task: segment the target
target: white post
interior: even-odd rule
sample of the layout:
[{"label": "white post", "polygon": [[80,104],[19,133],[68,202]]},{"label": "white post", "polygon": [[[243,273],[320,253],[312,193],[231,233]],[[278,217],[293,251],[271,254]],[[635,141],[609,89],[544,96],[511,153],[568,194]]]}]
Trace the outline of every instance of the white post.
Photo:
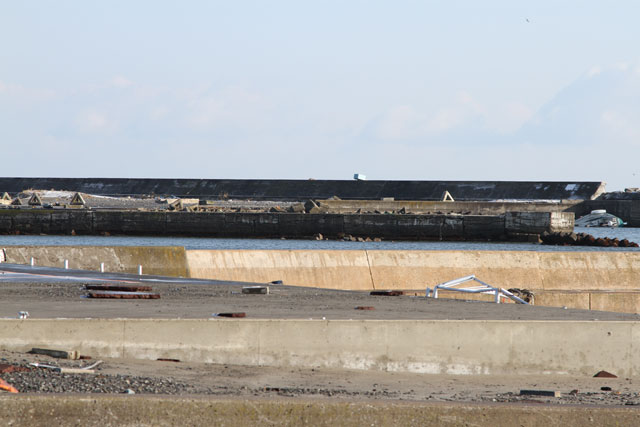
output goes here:
[{"label": "white post", "polygon": [[138,275],[142,275],[142,265],[138,265]]},{"label": "white post", "polygon": [[32,256],[30,259],[30,265],[33,267],[35,264],[34,258]]},{"label": "white post", "polygon": [[104,262],[100,263],[100,272],[103,273],[104,273]]},{"label": "white post", "polygon": [[69,267],[69,263],[68,259],[65,259],[64,262],[64,269],[68,269]]}]

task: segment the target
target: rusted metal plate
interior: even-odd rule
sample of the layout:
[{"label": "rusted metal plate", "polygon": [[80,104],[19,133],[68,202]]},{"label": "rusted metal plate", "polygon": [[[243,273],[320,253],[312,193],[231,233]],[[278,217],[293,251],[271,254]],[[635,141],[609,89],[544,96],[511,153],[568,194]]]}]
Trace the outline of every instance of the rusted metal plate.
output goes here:
[{"label": "rusted metal plate", "polygon": [[85,289],[95,291],[109,291],[132,292],[151,292],[153,287],[145,285],[120,285],[98,284],[85,284]]},{"label": "rusted metal plate", "polygon": [[404,295],[404,291],[392,290],[379,290],[377,291],[372,291],[371,290],[370,295],[377,296],[399,296]]},{"label": "rusted metal plate", "polygon": [[91,291],[86,295],[90,298],[117,299],[159,299],[160,295],[156,293],[142,292],[133,292],[111,291]]},{"label": "rusted metal plate", "polygon": [[218,317],[238,318],[242,318],[246,317],[246,313],[244,312],[227,312],[225,313],[214,313],[213,316]]}]

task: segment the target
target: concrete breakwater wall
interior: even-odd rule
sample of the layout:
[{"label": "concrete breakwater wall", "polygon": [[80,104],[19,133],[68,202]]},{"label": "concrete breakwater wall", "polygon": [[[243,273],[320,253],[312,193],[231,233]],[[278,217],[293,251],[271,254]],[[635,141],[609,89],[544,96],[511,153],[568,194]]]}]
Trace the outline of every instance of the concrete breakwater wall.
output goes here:
[{"label": "concrete breakwater wall", "polygon": [[581,200],[591,200],[604,192],[604,182],[542,182],[520,181],[393,181],[371,180],[364,181],[348,180],[236,180],[214,179],[147,179],[125,178],[6,178],[0,178],[0,194],[7,192],[13,194],[28,189],[78,191],[91,194],[108,195],[158,195],[217,199],[222,198],[268,200],[291,200],[324,199],[337,196],[343,199],[373,200],[392,197],[399,200],[441,200],[444,191],[449,191],[456,200],[485,200],[506,199],[529,200],[533,199],[552,200],[570,199]]},{"label": "concrete breakwater wall", "polygon": [[369,290],[374,289],[424,289],[452,279],[472,274],[493,285],[508,288],[524,288],[534,290],[584,291],[591,290],[617,290],[636,291],[640,283],[640,252],[545,252],[523,251],[403,251],[381,250],[331,251],[304,251],[190,250],[186,255],[190,277],[212,279],[263,282],[282,280],[287,284],[338,289]]},{"label": "concrete breakwater wall", "polygon": [[186,252],[183,247],[133,247],[117,246],[113,247],[67,246],[6,246],[7,263],[29,264],[32,257],[35,265],[63,268],[65,259],[69,261],[69,268],[100,271],[100,263],[104,263],[105,271],[112,272],[137,274],[138,265],[142,265],[144,274],[183,277],[187,277]]},{"label": "concrete breakwater wall", "polygon": [[638,349],[640,322],[540,321],[329,320],[174,319],[38,319],[20,320],[0,320],[0,343],[5,350],[26,351],[34,347],[73,349],[97,357],[144,359],[170,358],[188,362],[290,367],[295,366],[336,368],[461,375],[511,374],[556,374],[591,375],[603,369],[621,376],[640,375],[640,353]]},{"label": "concrete breakwater wall", "polygon": [[355,236],[410,240],[429,239],[480,239],[503,240],[514,234],[539,234],[545,231],[553,232],[573,230],[573,214],[564,212],[509,212],[503,215],[448,215],[316,214],[294,213],[233,213],[142,211],[87,210],[75,209],[0,209],[0,233],[7,234],[19,233],[36,234],[90,234],[175,235],[223,237],[271,237],[308,238],[318,233],[334,238],[349,234]]}]

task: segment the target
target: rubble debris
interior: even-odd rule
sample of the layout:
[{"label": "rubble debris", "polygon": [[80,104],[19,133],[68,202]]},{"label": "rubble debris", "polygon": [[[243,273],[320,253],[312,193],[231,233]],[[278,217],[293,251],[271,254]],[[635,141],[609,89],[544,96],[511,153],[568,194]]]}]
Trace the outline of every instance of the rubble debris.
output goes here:
[{"label": "rubble debris", "polygon": [[627,224],[620,218],[608,213],[603,209],[590,211],[592,212],[575,220],[575,226],[580,227],[620,227]]},{"label": "rubble debris", "polygon": [[222,313],[213,313],[212,316],[214,317],[218,317],[237,318],[242,318],[246,317],[246,313],[244,312],[226,312]]},{"label": "rubble debris", "polygon": [[527,289],[513,288],[509,288],[508,291],[517,297],[532,305],[534,304],[534,293]]},{"label": "rubble debris", "polygon": [[34,363],[30,363],[30,365],[39,368],[48,369],[54,372],[57,372],[65,374],[95,374],[95,370],[83,368],[72,368],[60,367],[52,365],[43,364],[36,362]]},{"label": "rubble debris", "polygon": [[0,373],[22,372],[26,372],[30,371],[30,369],[23,366],[11,364],[2,363],[1,365],[0,363]]},{"label": "rubble debris", "polygon": [[32,354],[36,354],[45,355],[56,358],[69,359],[74,360],[78,359],[78,352],[74,350],[72,351],[55,350],[51,349],[37,348],[33,348],[26,353]]},{"label": "rubble debris", "polygon": [[5,381],[1,379],[0,380],[0,390],[6,391],[12,393],[19,393],[19,391],[14,387]]},{"label": "rubble debris", "polygon": [[145,285],[122,285],[100,284],[85,284],[84,287],[85,290],[102,291],[109,291],[132,292],[151,292],[153,287]]},{"label": "rubble debris", "polygon": [[404,295],[404,291],[392,290],[376,290],[370,292],[370,295],[375,296],[399,296]]},{"label": "rubble debris", "polygon": [[246,286],[242,288],[242,294],[269,294],[269,287],[267,286]]},{"label": "rubble debris", "polygon": [[90,291],[86,296],[89,298],[117,299],[160,299],[160,294],[156,293],[146,292],[134,292],[112,291]]},{"label": "rubble debris", "polygon": [[540,235],[543,244],[546,245],[569,246],[584,246],[607,247],[639,247],[638,243],[632,242],[626,239],[620,240],[616,238],[598,238],[586,233],[550,233],[546,231]]},{"label": "rubble debris", "polygon": [[562,395],[560,391],[543,390],[529,390],[523,389],[525,390],[520,390],[520,395],[522,396],[526,395],[527,396],[537,396],[558,397],[562,397]]},{"label": "rubble debris", "polygon": [[616,375],[603,370],[600,371],[594,375],[594,377],[601,378],[618,378]]}]

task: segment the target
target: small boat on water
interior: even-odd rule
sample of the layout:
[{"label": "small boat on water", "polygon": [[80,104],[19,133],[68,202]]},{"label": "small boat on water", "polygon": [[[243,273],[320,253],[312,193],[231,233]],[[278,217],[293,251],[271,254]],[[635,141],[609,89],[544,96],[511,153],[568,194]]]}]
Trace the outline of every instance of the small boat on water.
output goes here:
[{"label": "small boat on water", "polygon": [[606,212],[606,210],[603,209],[599,210],[594,210],[589,214],[581,217],[575,220],[575,226],[580,227],[621,227],[627,224],[622,220],[622,219]]}]

